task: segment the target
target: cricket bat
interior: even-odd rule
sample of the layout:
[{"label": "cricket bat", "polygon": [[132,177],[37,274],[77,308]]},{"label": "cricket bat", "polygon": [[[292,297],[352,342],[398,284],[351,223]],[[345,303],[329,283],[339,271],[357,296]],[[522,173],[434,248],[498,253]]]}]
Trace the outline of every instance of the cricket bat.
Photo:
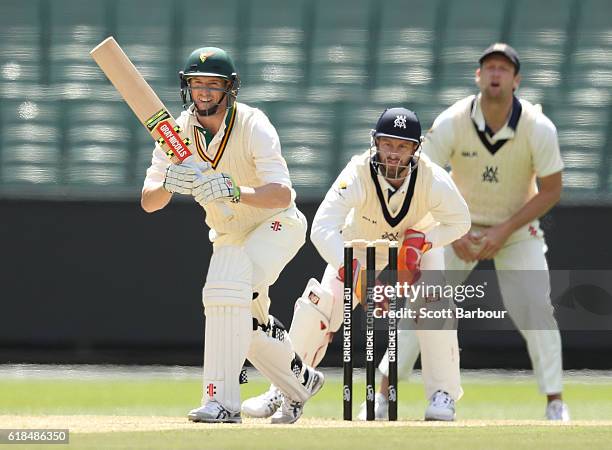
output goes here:
[{"label": "cricket bat", "polygon": [[[89,52],[92,57],[114,86],[152,137],[162,148],[173,163],[180,164],[193,154],[190,140],[184,135],[184,131],[177,124],[174,118],[113,37],[108,37]],[[220,203],[221,210],[228,220],[233,214],[227,205]]]}]

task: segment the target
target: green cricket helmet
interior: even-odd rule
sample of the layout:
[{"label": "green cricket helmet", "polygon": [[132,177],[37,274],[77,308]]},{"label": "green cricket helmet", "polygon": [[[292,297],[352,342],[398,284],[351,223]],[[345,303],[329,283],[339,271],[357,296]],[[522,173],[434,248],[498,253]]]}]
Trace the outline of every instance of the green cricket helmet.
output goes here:
[{"label": "green cricket helmet", "polygon": [[[184,70],[179,72],[179,77],[181,81],[181,96],[185,110],[194,103],[191,88],[189,84],[189,79],[193,77],[218,77],[228,81],[227,86],[223,89],[224,95],[221,100],[220,103],[206,110],[197,110],[198,114],[203,115],[210,115],[215,114],[222,101],[226,98],[227,107],[231,108],[237,96],[240,85],[240,81],[233,61],[226,51],[222,49],[214,47],[203,47],[193,51],[187,59]],[[189,94],[189,102],[186,95]]]}]

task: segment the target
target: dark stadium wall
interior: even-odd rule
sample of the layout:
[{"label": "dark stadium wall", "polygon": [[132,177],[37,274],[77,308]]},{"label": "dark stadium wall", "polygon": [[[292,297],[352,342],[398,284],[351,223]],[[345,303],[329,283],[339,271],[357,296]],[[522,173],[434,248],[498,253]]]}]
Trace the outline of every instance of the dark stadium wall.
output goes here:
[{"label": "dark stadium wall", "polygon": [[[202,210],[194,203],[177,202],[160,212],[147,214],[134,202],[59,202],[2,200],[0,204],[0,228],[2,308],[0,312],[0,362],[85,362],[201,364],[204,321],[201,292],[211,252]],[[549,265],[555,269],[610,269],[609,246],[597,245],[593,237],[608,235],[611,207],[557,207],[542,220],[549,242]],[[529,362],[520,337],[516,332],[469,332],[461,331],[462,367],[528,367]],[[294,302],[310,276],[321,277],[325,264],[309,242],[286,269],[271,291],[273,314],[289,327]],[[612,333],[564,332],[565,367],[611,368],[612,360],[600,356],[612,350]],[[339,340],[335,338],[325,362],[331,365],[340,365]],[[317,206],[314,202],[298,205],[311,221]],[[354,347],[361,350],[364,346],[358,340]],[[590,224],[588,232],[582,232],[586,223]]]}]

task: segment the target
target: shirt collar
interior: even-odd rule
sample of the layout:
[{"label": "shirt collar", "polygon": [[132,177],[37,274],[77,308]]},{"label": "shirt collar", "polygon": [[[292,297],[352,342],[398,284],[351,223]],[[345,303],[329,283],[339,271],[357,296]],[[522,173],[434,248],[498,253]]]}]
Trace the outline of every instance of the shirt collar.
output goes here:
[{"label": "shirt collar", "polygon": [[520,102],[517,97],[513,96],[513,106],[509,118],[501,129],[497,133],[493,134],[485,121],[481,106],[481,94],[479,93],[476,97],[472,105],[471,118],[481,132],[486,132],[490,140],[493,142],[505,139],[511,139],[514,137],[521,111]]},{"label": "shirt collar", "polygon": [[[218,131],[210,140],[212,141],[221,139],[224,135],[226,127],[226,123],[227,115],[230,111],[230,109],[226,109],[226,112],[224,116],[220,127]],[[209,133],[209,130],[203,127],[198,120],[195,110],[195,105],[192,104],[189,108],[189,113],[190,111],[193,121],[194,125],[198,128],[203,132]],[[207,138],[207,144],[210,142]]]},{"label": "shirt collar", "polygon": [[377,175],[380,185],[383,191],[388,193],[388,201],[392,195],[399,191],[405,194],[407,191],[409,182],[412,175],[412,171],[404,180],[401,186],[398,188],[393,187],[379,172]]}]

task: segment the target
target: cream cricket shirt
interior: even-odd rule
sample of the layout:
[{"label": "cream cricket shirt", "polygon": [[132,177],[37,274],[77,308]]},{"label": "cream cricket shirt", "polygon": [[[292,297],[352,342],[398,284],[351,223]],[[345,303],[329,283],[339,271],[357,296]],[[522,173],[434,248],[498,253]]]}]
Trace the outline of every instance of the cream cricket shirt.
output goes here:
[{"label": "cream cricket shirt", "polygon": [[480,106],[480,95],[468,97],[456,103],[439,115],[425,139],[423,150],[433,161],[443,167],[450,164],[452,178],[468,203],[473,223],[486,226],[496,225],[508,219],[537,193],[536,177],[546,177],[563,169],[556,129],[553,123],[542,113],[540,108],[524,100],[514,99],[512,112],[505,126],[493,135],[486,125]]},{"label": "cream cricket shirt", "polygon": [[[263,112],[237,101],[227,115],[219,131],[213,136],[199,124],[193,112],[193,107],[183,112],[177,120],[177,124],[186,130],[186,134],[193,143],[194,155],[200,161],[210,162],[215,171],[229,174],[238,185],[256,187],[270,183],[278,183],[292,188],[287,164],[281,153],[279,137],[274,127]],[[283,209],[261,209],[242,204],[224,203],[233,211],[233,218],[228,221],[216,202],[206,205],[206,223],[213,231],[212,236],[223,234],[246,233],[267,219],[277,214]],[[144,186],[154,188],[163,185],[166,170],[170,163],[163,150],[156,145],[153,153],[151,166],[148,168]],[[292,189],[292,201],[290,207],[294,207],[295,193]]]},{"label": "cream cricket shirt", "polygon": [[[424,232],[434,247],[441,247],[459,238],[469,230],[470,220],[467,205],[447,172],[429,160],[427,156],[421,155],[417,167],[397,190],[393,189],[371,165],[369,150],[353,157],[334,183],[319,208],[312,224],[311,239],[325,261],[337,270],[343,263],[343,248],[345,240],[360,239],[372,240],[379,239],[397,240],[401,243],[405,231],[412,228]],[[386,249],[377,250],[377,261],[386,264]],[[356,249],[355,257],[361,259],[360,253]]]}]

